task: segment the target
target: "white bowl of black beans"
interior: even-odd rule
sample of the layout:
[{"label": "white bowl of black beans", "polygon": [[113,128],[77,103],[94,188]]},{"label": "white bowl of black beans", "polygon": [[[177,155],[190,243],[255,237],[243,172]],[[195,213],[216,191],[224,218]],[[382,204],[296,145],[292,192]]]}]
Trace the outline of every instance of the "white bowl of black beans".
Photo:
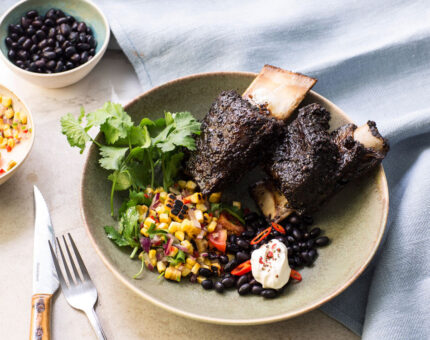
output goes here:
[{"label": "white bowl of black beans", "polygon": [[107,48],[110,36],[110,30],[108,22],[105,16],[99,8],[91,2],[86,0],[76,0],[72,1],[62,0],[47,1],[43,0],[26,0],[16,4],[5,13],[0,20],[0,56],[9,68],[21,77],[39,86],[50,88],[60,88],[76,83],[88,74],[95,66],[103,56]]}]

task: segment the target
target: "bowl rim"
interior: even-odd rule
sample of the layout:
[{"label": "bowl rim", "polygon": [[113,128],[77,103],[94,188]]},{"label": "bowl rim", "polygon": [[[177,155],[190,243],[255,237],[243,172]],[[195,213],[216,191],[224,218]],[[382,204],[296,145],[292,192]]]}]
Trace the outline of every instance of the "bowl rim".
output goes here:
[{"label": "bowl rim", "polygon": [[[0,179],[1,184],[0,185],[3,184],[13,176],[13,175],[21,166],[27,159],[31,152],[33,148],[35,138],[36,130],[35,124],[34,121],[33,116],[29,108],[29,107],[24,100],[8,87],[1,83],[0,82],[0,87],[3,87],[16,97],[18,98],[18,99],[26,110],[28,114],[28,118],[30,119],[32,131],[30,140],[30,144],[27,148],[25,155],[21,161],[17,163],[17,165],[9,171],[5,172],[4,174],[0,175]],[[1,182],[4,178],[4,182]]]},{"label": "bowl rim", "polygon": [[[383,203],[383,213],[379,228],[379,233],[377,239],[373,242],[373,246],[366,259],[344,284],[317,302],[305,307],[299,308],[297,311],[280,314],[276,316],[263,317],[252,319],[231,319],[203,316],[195,313],[187,312],[175,307],[171,306],[144,292],[136,287],[123,276],[107,258],[97,244],[95,239],[92,235],[85,216],[83,203],[84,197],[84,170],[82,174],[80,193],[80,210],[86,231],[92,245],[108,269],[127,287],[136,294],[157,306],[172,313],[195,320],[216,324],[241,326],[252,325],[257,325],[281,321],[302,315],[315,309],[342,293],[347,288],[360,276],[372,260],[380,245],[386,228],[389,206],[389,196],[387,180],[384,169],[381,163],[378,170],[378,178],[380,178],[381,196]],[[162,84],[142,93],[134,98],[124,106],[125,108],[135,103],[143,97],[149,95],[158,90],[186,80],[190,80],[201,77],[224,76],[252,76],[256,77],[257,73],[252,72],[230,71],[223,71],[219,72],[209,72],[193,74],[175,79]],[[347,116],[345,112],[332,102],[316,92],[311,90],[310,92],[319,100],[323,102],[327,102],[334,107],[345,120],[352,122],[351,118]],[[96,146],[91,145],[86,158],[83,169],[87,168],[89,161],[89,155]]]},{"label": "bowl rim", "polygon": [[[104,42],[98,52],[94,56],[91,60],[73,69],[57,73],[41,73],[33,72],[22,69],[9,60],[7,56],[0,50],[0,55],[4,62],[15,71],[25,75],[41,78],[57,78],[61,77],[65,75],[69,75],[73,73],[83,69],[97,62],[99,58],[99,55],[103,54],[107,47],[110,40],[110,26],[108,21],[105,15],[100,8],[94,2],[87,0],[77,0],[83,2],[84,2],[95,8],[101,17],[105,28],[106,37]],[[18,7],[23,4],[29,2],[29,0],[22,0],[10,7],[0,18],[0,27],[10,13]]]}]

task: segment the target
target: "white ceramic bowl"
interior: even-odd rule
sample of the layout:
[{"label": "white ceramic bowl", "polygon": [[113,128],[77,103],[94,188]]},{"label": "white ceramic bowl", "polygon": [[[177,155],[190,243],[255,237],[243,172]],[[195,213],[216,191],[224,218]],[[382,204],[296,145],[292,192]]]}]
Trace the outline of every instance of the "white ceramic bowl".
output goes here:
[{"label": "white ceramic bowl", "polygon": [[5,169],[9,160],[13,160],[17,162],[17,163],[11,170],[7,171],[3,174],[0,174],[0,185],[5,182],[13,176],[25,161],[28,157],[32,149],[34,143],[35,131],[34,123],[32,117],[31,112],[23,101],[10,90],[4,86],[0,84],[0,96],[6,96],[12,98],[12,106],[15,112],[19,112],[27,114],[27,125],[30,129],[31,126],[31,132],[27,139],[21,143],[15,146],[9,154],[5,149],[0,149],[1,156],[0,161],[0,168]]},{"label": "white ceramic bowl", "polygon": [[[107,20],[105,16],[97,6],[91,2],[86,0],[75,0],[71,1],[63,0],[26,0],[18,3],[11,7],[0,19],[0,37],[2,37],[0,43],[0,57],[11,70],[22,78],[39,86],[47,88],[59,88],[67,86],[77,82],[83,78],[93,69],[103,56],[107,48],[110,37],[110,28]],[[28,10],[35,9],[43,16],[50,8],[62,9],[66,14],[74,16],[77,20],[86,22],[92,29],[97,41],[96,54],[91,60],[73,69],[58,73],[44,74],[27,71],[20,68],[11,62],[7,56],[8,49],[3,38],[7,37],[8,24],[18,24],[20,19]]]}]

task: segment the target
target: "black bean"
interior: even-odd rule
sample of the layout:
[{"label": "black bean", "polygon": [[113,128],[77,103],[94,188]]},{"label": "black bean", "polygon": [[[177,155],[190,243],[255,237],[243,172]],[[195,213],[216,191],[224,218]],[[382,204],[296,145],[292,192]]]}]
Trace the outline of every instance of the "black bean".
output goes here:
[{"label": "black bean", "polygon": [[56,56],[55,52],[51,51],[45,51],[47,52],[43,52],[43,57],[44,57],[51,60],[56,58]]},{"label": "black bean", "polygon": [[36,18],[38,16],[38,12],[35,10],[31,10],[27,12],[26,15],[27,18],[32,19]]},{"label": "black bean", "polygon": [[209,290],[213,288],[213,281],[210,279],[207,279],[203,280],[201,284],[204,289]]},{"label": "black bean", "polygon": [[319,236],[321,232],[321,229],[317,227],[315,228],[313,228],[310,232],[310,236],[311,238],[315,238]]},{"label": "black bean", "polygon": [[[66,69],[69,70],[75,67],[75,66],[71,61],[67,61],[65,65]],[[227,258],[227,263],[228,261],[228,256]]]},{"label": "black bean", "polygon": [[25,50],[20,50],[17,55],[21,60],[25,60],[29,58],[29,53]]},{"label": "black bean", "polygon": [[292,232],[293,236],[297,241],[301,241],[303,237],[303,236],[300,230],[296,228],[294,228]]},{"label": "black bean", "polygon": [[247,283],[246,283],[242,285],[238,288],[238,293],[241,295],[245,295],[249,293],[251,290],[251,285],[250,285]]},{"label": "black bean", "polygon": [[17,42],[18,44],[22,46],[25,41],[26,41],[26,37],[24,36],[23,36],[19,38]]},{"label": "black bean", "polygon": [[329,238],[325,236],[320,236],[322,237],[318,237],[315,241],[316,246],[320,247],[328,245],[329,241]]},{"label": "black bean", "polygon": [[222,282],[218,281],[216,282],[215,282],[214,286],[216,291],[219,293],[223,293],[225,287],[224,286]]},{"label": "black bean", "polygon": [[[232,253],[236,253],[240,250],[239,246],[233,243],[228,243],[226,247],[227,252]],[[76,55],[80,56],[77,54],[76,54],[70,58],[71,60],[75,62],[75,60],[73,60],[73,57]]]},{"label": "black bean", "polygon": [[58,25],[67,24],[68,21],[66,17],[60,17],[62,18],[58,18],[56,21],[57,26]]},{"label": "black bean", "polygon": [[61,72],[65,70],[65,67],[62,61],[60,61],[62,60],[58,61],[54,71],[57,72],[55,73]]},{"label": "black bean", "polygon": [[300,219],[295,215],[290,215],[289,220],[290,223],[294,225],[299,225],[300,223]]},{"label": "black bean", "polygon": [[212,276],[213,272],[212,274],[212,271],[206,268],[200,268],[199,271],[199,275],[206,277],[208,277]]},{"label": "black bean", "polygon": [[275,298],[277,295],[277,291],[274,289],[265,289],[261,291],[261,295],[262,297],[270,299],[271,298]]},{"label": "black bean", "polygon": [[22,17],[21,20],[21,25],[23,29],[27,29],[30,25],[31,23],[31,19],[25,18],[27,17]]},{"label": "black bean", "polygon": [[[67,36],[65,37],[69,36],[69,35],[71,31],[70,26],[66,23],[62,23],[60,27],[60,28],[62,35]],[[61,19],[63,19],[62,17]]]},{"label": "black bean", "polygon": [[90,48],[89,44],[85,43],[78,43],[77,45],[77,49],[80,51],[88,51]]},{"label": "black bean", "polygon": [[45,20],[44,23],[45,26],[50,27],[50,29],[54,28],[55,24],[54,20],[53,20],[49,18]]},{"label": "black bean", "polygon": [[11,49],[11,50],[8,51],[8,58],[13,61],[15,60],[17,56],[16,57],[16,53],[15,51]]},{"label": "black bean", "polygon": [[221,264],[225,264],[228,263],[229,260],[227,255],[220,255],[219,257],[219,261]]},{"label": "black bean", "polygon": [[56,62],[54,60],[50,60],[46,65],[47,68],[52,70],[53,69],[56,67]]},{"label": "black bean", "polygon": [[234,259],[233,259],[224,266],[224,271],[226,272],[230,272],[236,267],[237,267],[238,264],[236,260]]},{"label": "black bean", "polygon": [[221,280],[221,281],[225,288],[229,288],[234,286],[233,285],[235,284],[235,279],[232,277],[227,277]]},{"label": "black bean", "polygon": [[249,249],[250,245],[247,241],[241,238],[238,238],[236,242],[237,245],[241,248],[247,250],[245,249]]},{"label": "black bean", "polygon": [[44,24],[40,21],[36,20],[34,20],[31,24],[36,30],[41,29],[43,25]]},{"label": "black bean", "polygon": [[71,61],[75,63],[79,63],[80,61],[80,56],[77,52],[76,54],[72,55],[70,58]]},{"label": "black bean", "polygon": [[41,30],[37,30],[35,34],[39,41],[44,40],[46,36],[45,32]]},{"label": "black bean", "polygon": [[238,288],[244,284],[248,283],[249,281],[249,280],[247,275],[244,275],[240,276],[236,283],[236,287]]},{"label": "black bean", "polygon": [[251,289],[252,294],[256,295],[260,295],[263,289],[261,285],[253,285]]},{"label": "black bean", "polygon": [[36,61],[35,60],[35,64],[38,68],[42,68],[45,67],[46,63],[45,59],[43,58],[40,59]]},{"label": "black bean", "polygon": [[237,236],[233,234],[231,235],[230,235],[228,239],[230,243],[236,243]]},{"label": "black bean", "polygon": [[56,14],[56,10],[54,8],[50,8],[52,9],[49,9],[45,16],[46,18],[50,18],[51,19],[56,20],[57,16]]},{"label": "black bean", "polygon": [[48,44],[47,39],[44,39],[38,43],[38,45],[39,49],[43,49],[43,48],[47,47]]},{"label": "black bean", "polygon": [[246,261],[250,259],[250,255],[248,253],[241,251],[236,253],[236,259],[238,263],[241,263]]},{"label": "black bean", "polygon": [[86,33],[87,27],[85,23],[83,22],[81,22],[79,23],[77,28],[78,32],[81,32]]}]

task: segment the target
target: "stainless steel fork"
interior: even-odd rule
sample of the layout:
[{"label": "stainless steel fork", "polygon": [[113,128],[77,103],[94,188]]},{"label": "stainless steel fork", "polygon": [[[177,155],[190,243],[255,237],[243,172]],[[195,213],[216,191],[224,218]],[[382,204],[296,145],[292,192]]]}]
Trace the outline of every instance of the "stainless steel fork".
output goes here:
[{"label": "stainless steel fork", "polygon": [[[81,310],[85,312],[98,338],[99,339],[106,340],[106,337],[102,329],[100,322],[94,309],[94,306],[97,300],[97,291],[91,279],[83,261],[73,240],[69,232],[68,236],[77,264],[75,262],[70,251],[64,235],[62,236],[68,257],[74,276],[71,273],[58,238],[56,238],[63,265],[67,276],[68,282],[65,280],[56,255],[50,241],[48,241],[54,263],[59,279],[62,291],[67,301],[73,308]],[[77,265],[80,269],[81,275],[78,273]]]}]

